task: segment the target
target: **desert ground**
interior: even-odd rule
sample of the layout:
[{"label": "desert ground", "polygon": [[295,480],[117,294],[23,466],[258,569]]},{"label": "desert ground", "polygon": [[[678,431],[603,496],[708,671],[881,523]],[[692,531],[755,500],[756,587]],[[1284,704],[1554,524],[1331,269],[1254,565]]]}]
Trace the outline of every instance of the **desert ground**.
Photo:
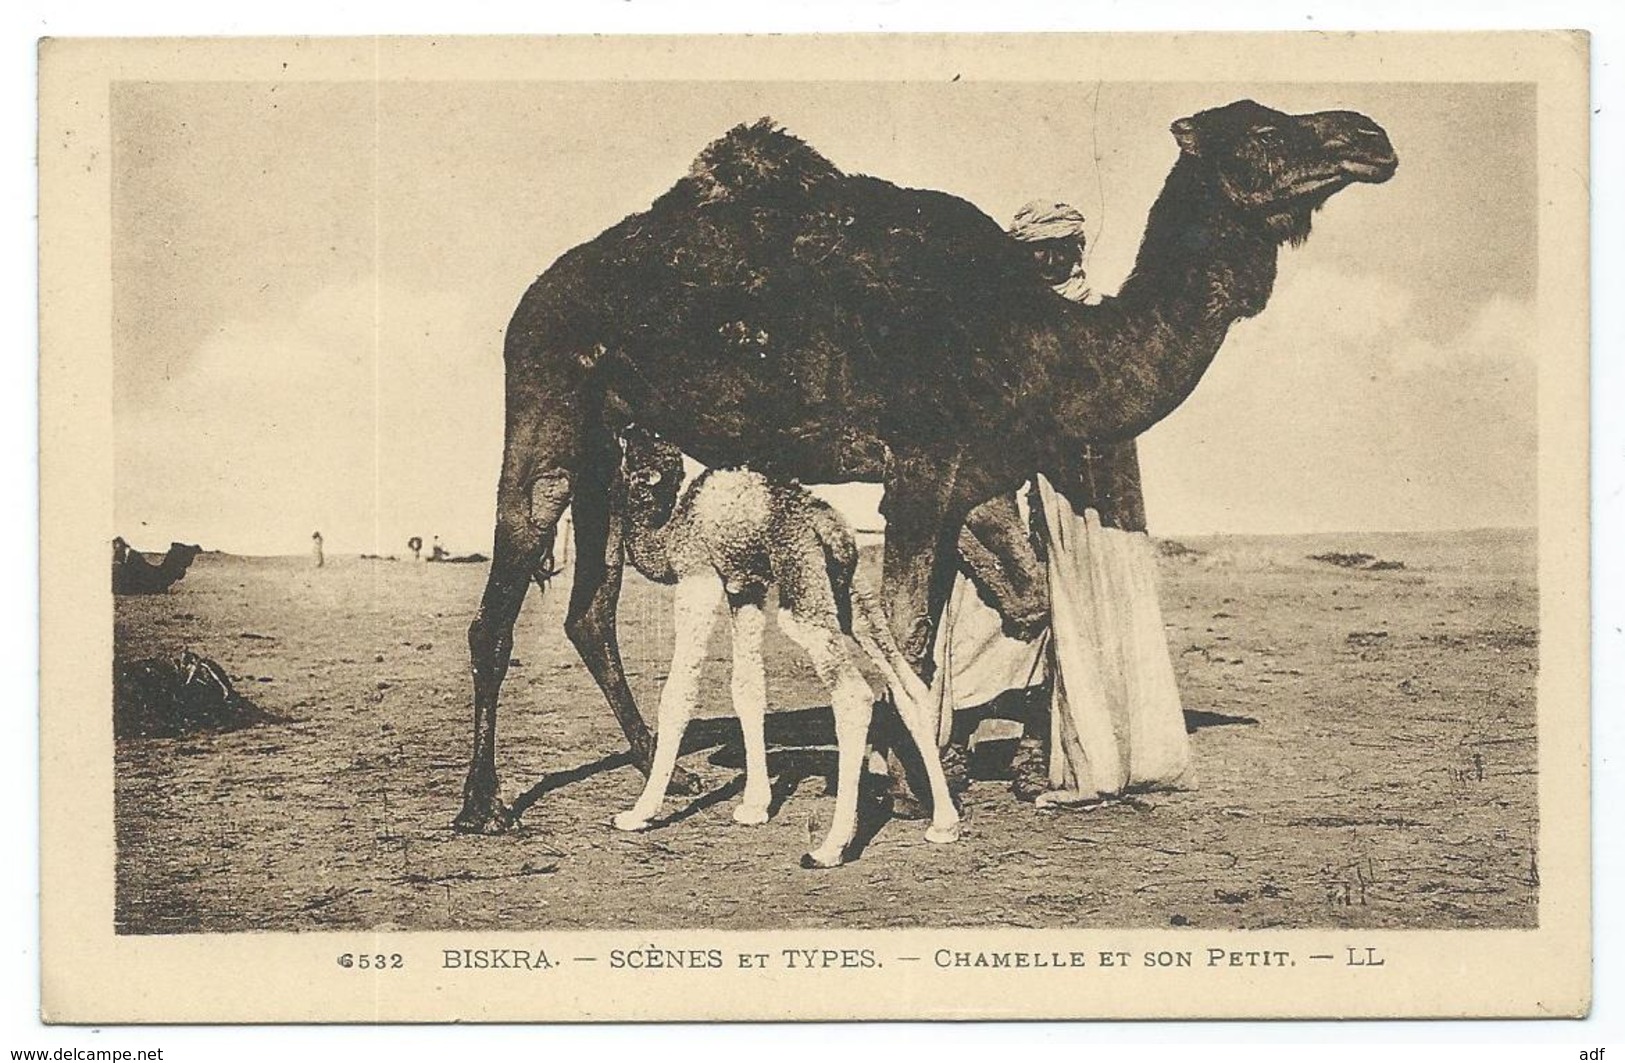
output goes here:
[{"label": "desert ground", "polygon": [[[167,594],[116,599],[116,652],[127,660],[193,651],[221,663],[243,694],[282,720],[240,730],[121,740],[116,744],[117,931],[134,934],[323,929],[848,928],[903,926],[1080,927],[1531,927],[1537,923],[1536,596],[1533,532],[1186,538],[1161,559],[1163,609],[1193,745],[1196,772],[1187,788],[1091,809],[1038,810],[1010,795],[1007,742],[979,745],[959,844],[927,844],[921,823],[871,817],[858,860],[836,871],[802,871],[796,860],[829,821],[833,728],[818,685],[794,646],[770,629],[770,734],[777,809],[767,826],[735,826],[729,813],[742,785],[739,734],[728,709],[725,624],[713,642],[704,706],[682,763],[705,782],[701,797],[668,799],[666,819],[645,834],[619,834],[607,823],[641,788],[608,708],[563,635],[560,587],[526,601],[498,723],[503,796],[525,807],[518,830],[488,837],[453,834],[470,743],[471,715],[465,632],[483,585],[485,565],[433,565],[339,556],[318,570],[307,559],[203,555]],[[651,715],[672,638],[667,592],[629,573],[621,609],[622,649],[640,705]],[[1326,552],[1363,553],[1404,567],[1350,568],[1309,558]]]}]

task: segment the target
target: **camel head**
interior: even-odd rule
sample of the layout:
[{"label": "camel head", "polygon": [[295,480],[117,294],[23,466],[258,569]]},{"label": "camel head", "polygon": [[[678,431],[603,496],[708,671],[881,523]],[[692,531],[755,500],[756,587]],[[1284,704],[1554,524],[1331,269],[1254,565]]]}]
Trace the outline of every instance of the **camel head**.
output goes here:
[{"label": "camel head", "polygon": [[627,511],[630,518],[647,526],[657,527],[665,524],[672,514],[682,487],[685,474],[680,449],[647,430],[635,425],[624,430],[625,451],[623,460],[627,497]]},{"label": "camel head", "polygon": [[1292,116],[1246,99],[1175,121],[1170,128],[1181,148],[1181,163],[1205,170],[1246,224],[1261,229],[1278,243],[1300,244],[1309,235],[1312,214],[1333,194],[1353,183],[1381,183],[1393,176],[1398,162],[1386,132],[1370,118],[1353,111],[1326,111]]},{"label": "camel head", "polygon": [[166,556],[173,559],[184,571],[201,552],[201,547],[197,545],[172,542]]}]

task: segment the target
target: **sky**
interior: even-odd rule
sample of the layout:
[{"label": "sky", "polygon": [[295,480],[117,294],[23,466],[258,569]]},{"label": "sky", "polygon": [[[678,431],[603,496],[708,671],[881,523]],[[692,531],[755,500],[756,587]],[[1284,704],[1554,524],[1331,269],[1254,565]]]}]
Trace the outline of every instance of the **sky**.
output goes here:
[{"label": "sky", "polygon": [[[769,114],[847,171],[962,195],[1002,222],[1032,197],[1066,198],[1089,217],[1091,282],[1112,292],[1130,270],[1147,211],[1176,155],[1170,121],[1245,96],[1290,112],[1352,107],[1388,129],[1401,162],[1392,182],[1342,191],[1320,213],[1305,247],[1283,251],[1276,293],[1260,317],[1237,325],[1193,397],[1141,440],[1148,518],[1153,534],[1441,529],[1535,523],[1535,179],[1533,90],[1511,85],[1296,85],[1080,83],[119,83],[113,95],[115,521],[122,536],[149,549],[176,539],[241,553],[301,553],[319,528],[330,552],[402,552],[408,536],[440,536],[453,550],[488,550],[502,443],[502,331],[524,288],[560,254],[647,205],[677,179],[705,144],[736,123]],[[872,526],[876,487],[833,491],[858,524]]]}]

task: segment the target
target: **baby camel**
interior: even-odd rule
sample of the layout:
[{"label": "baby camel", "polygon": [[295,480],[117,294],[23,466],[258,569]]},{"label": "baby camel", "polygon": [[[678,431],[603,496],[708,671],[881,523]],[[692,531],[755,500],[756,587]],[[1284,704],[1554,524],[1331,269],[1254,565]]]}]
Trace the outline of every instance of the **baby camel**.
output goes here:
[{"label": "baby camel", "polygon": [[645,578],[675,586],[676,651],[659,701],[655,755],[646,786],[633,808],[613,818],[621,830],[642,830],[659,810],[697,694],[699,673],[721,600],[726,599],[732,616],[732,698],[740,720],[746,756],[746,786],[733,820],[743,824],[766,823],[771,795],[764,734],[766,699],[762,645],[768,588],[778,588],[780,628],[806,651],[831,698],[838,746],[837,801],[829,833],[820,847],[801,858],[803,868],[839,866],[856,830],[858,795],[874,696],[842,636],[851,635],[877,665],[924,760],[932,794],[933,816],[926,838],[936,843],[956,840],[959,822],[938,755],[927,690],[902,655],[872,593],[855,582],[857,551],[850,529],[832,508],[796,484],[771,481],[759,473],[741,469],[706,471],[683,491],[684,469],[679,450],[634,425],[625,432],[626,556]]}]

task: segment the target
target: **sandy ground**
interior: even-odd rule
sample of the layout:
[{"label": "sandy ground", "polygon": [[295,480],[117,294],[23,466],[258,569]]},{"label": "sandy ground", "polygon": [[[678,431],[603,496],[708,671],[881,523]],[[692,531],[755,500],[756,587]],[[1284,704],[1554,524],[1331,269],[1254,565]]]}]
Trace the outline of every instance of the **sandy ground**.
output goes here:
[{"label": "sandy ground", "polygon": [[[533,799],[516,833],[474,837],[453,834],[471,734],[465,631],[483,584],[485,565],[419,565],[339,558],[317,571],[305,560],[204,555],[168,595],[117,600],[116,646],[130,658],[192,650],[219,661],[253,700],[290,721],[222,734],[120,741],[117,748],[117,929],[129,933],[326,929],[986,926],[1219,927],[1531,927],[1538,901],[1535,701],[1537,604],[1532,533],[1457,533],[1186,539],[1201,554],[1162,560],[1163,607],[1192,735],[1197,776],[1190,788],[1092,811],[1035,809],[1011,798],[996,743],[980,749],[960,844],[928,845],[917,822],[880,822],[857,862],[837,871],[803,872],[795,861],[828,821],[831,721],[809,669],[789,642],[770,630],[770,726],[779,805],[769,825],[740,828],[728,816],[741,786],[738,729],[727,716],[725,644],[714,642],[705,703],[719,719],[694,724],[686,765],[708,785],[703,797],[668,801],[668,822],[644,835],[618,834],[607,823],[641,788],[610,713],[561,632],[563,594],[532,595],[521,619],[498,727],[504,797]],[[622,607],[623,649],[640,704],[651,711],[672,637],[665,591],[630,576]],[[1326,550],[1361,551],[1405,563],[1402,570],[1356,572],[1306,558]]]}]

